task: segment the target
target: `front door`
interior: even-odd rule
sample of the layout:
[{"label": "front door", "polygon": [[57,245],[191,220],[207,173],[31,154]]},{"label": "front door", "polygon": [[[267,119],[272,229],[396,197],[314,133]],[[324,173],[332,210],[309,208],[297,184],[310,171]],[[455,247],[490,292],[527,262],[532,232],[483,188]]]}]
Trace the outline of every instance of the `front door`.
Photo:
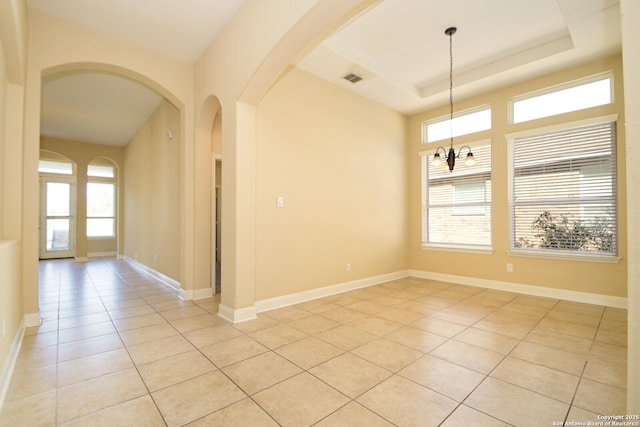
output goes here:
[{"label": "front door", "polygon": [[74,183],[72,179],[41,177],[41,191],[40,238],[40,259],[75,257],[75,223],[74,216],[75,210]]}]

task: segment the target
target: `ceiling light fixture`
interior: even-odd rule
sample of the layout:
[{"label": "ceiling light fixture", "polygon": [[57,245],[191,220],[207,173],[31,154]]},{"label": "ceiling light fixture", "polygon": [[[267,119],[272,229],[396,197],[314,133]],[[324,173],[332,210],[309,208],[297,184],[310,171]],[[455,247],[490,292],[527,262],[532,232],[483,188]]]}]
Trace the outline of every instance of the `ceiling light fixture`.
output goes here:
[{"label": "ceiling light fixture", "polygon": [[[449,92],[450,108],[450,116],[449,120],[450,128],[450,148],[448,154],[443,147],[438,147],[434,155],[432,163],[435,166],[440,166],[445,163],[447,164],[450,172],[453,172],[455,164],[455,159],[461,159],[463,149],[467,149],[467,154],[464,162],[466,166],[474,166],[476,162],[469,146],[465,146],[461,147],[457,155],[453,147],[453,65],[452,42],[452,36],[457,31],[457,27],[450,27],[445,30],[445,34],[449,36],[450,72],[449,78],[450,82]],[[439,152],[439,151],[442,150],[444,161]]]}]

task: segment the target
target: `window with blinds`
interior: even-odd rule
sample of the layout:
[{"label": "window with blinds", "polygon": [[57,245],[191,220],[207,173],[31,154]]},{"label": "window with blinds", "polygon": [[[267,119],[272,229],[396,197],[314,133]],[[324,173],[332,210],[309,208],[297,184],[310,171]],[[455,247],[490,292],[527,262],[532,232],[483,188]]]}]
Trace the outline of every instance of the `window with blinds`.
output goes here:
[{"label": "window with blinds", "polygon": [[104,159],[98,159],[88,165],[87,172],[89,179],[86,189],[87,191],[87,208],[86,231],[87,237],[92,238],[116,238],[116,201],[117,189],[116,176],[116,166],[111,161]]},{"label": "window with blinds", "polygon": [[616,138],[614,120],[602,123],[583,125],[562,130],[511,139],[512,166],[510,204],[511,216],[511,249],[572,254],[593,254],[613,256],[617,254]]},{"label": "window with blinds", "polygon": [[[476,160],[476,166],[466,167],[463,162],[456,163],[455,171],[449,172],[447,165],[437,167],[432,165],[433,152],[422,152],[423,188],[423,245],[459,248],[482,249],[489,249],[492,243],[491,238],[491,146],[489,141],[469,145]],[[460,147],[454,147],[457,153]]]}]

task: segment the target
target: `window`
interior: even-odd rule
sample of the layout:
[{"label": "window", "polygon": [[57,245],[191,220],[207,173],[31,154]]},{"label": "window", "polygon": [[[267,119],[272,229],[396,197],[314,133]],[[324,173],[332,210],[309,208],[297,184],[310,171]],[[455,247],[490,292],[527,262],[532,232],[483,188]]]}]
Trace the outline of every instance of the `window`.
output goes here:
[{"label": "window", "polygon": [[511,249],[552,253],[575,254],[593,254],[613,256],[617,255],[616,152],[615,122],[610,118],[600,123],[568,127],[562,130],[539,133],[511,139],[512,159],[510,206],[511,214]]},{"label": "window", "polygon": [[87,185],[87,237],[115,237],[115,183],[89,182]]},{"label": "window", "polygon": [[454,202],[453,215],[485,215],[485,207],[484,205],[487,201],[487,188],[485,179],[480,178],[478,179],[467,179],[458,181],[453,183],[453,194]]},{"label": "window", "polygon": [[38,173],[48,173],[55,174],[72,175],[73,173],[73,164],[67,161],[51,160],[39,159]]},{"label": "window", "polygon": [[512,111],[513,123],[518,123],[559,114],[570,112],[607,104],[612,103],[612,76],[601,77],[601,76],[596,79],[592,79],[544,93],[519,99],[512,102]]},{"label": "window", "polygon": [[[432,165],[433,152],[422,152],[423,188],[423,245],[443,247],[479,249],[489,249],[491,245],[491,144],[487,141],[470,145],[478,164],[467,168],[462,161],[451,174],[447,167],[436,167]],[[459,147],[454,147],[458,153]]]},{"label": "window", "polygon": [[99,158],[91,162],[87,167],[87,175],[89,178],[87,185],[87,237],[94,238],[114,238],[116,234],[116,169],[115,165],[111,160],[103,158]]},{"label": "window", "polygon": [[438,119],[425,123],[426,142],[432,142],[463,135],[486,130],[491,128],[491,109],[487,107],[468,113],[456,116],[451,121],[449,117],[445,119]]},{"label": "window", "polygon": [[114,167],[110,165],[106,165],[88,164],[87,176],[91,177],[114,178]]}]

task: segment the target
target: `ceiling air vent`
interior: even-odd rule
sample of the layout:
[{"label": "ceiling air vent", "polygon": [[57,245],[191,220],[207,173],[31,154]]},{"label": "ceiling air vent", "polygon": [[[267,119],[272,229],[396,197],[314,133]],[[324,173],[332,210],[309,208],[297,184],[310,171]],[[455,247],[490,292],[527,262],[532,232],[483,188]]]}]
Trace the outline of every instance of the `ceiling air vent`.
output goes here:
[{"label": "ceiling air vent", "polygon": [[346,74],[348,75],[343,76],[344,79],[352,83],[356,83],[362,80],[363,79],[362,77],[358,75],[353,73]]}]

